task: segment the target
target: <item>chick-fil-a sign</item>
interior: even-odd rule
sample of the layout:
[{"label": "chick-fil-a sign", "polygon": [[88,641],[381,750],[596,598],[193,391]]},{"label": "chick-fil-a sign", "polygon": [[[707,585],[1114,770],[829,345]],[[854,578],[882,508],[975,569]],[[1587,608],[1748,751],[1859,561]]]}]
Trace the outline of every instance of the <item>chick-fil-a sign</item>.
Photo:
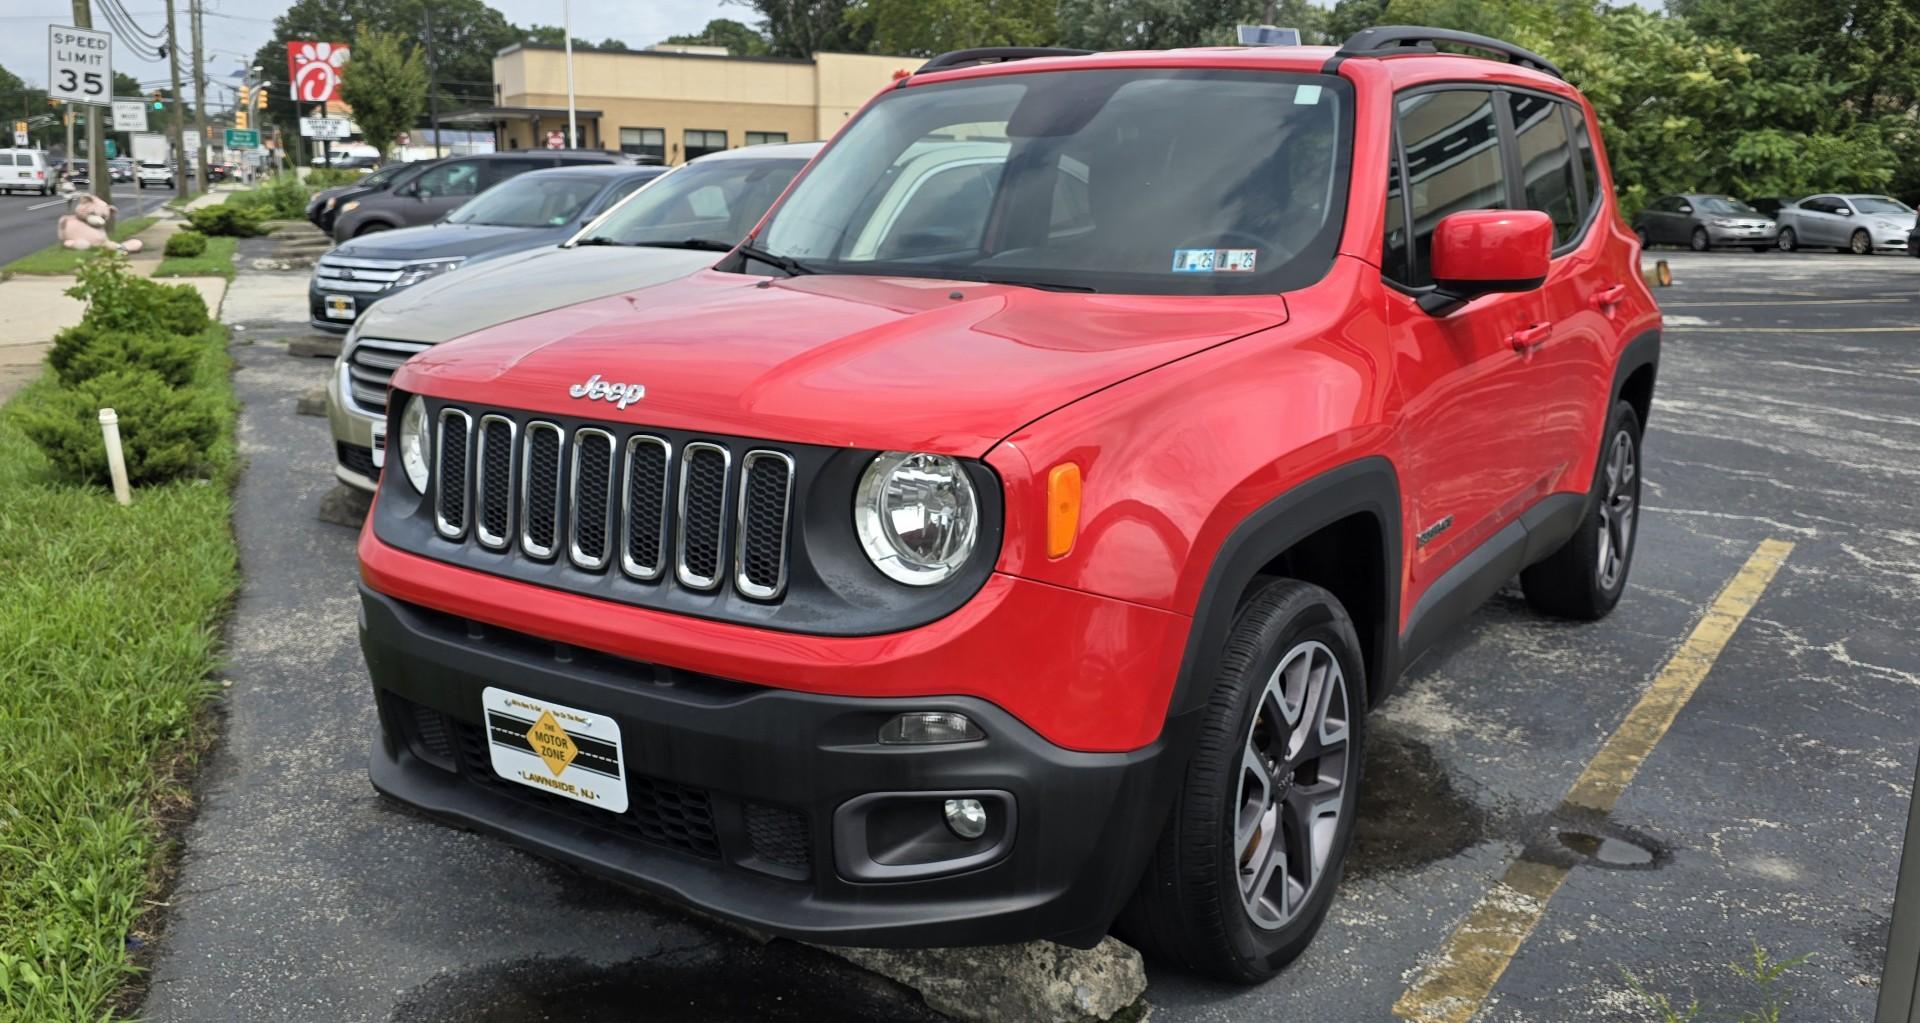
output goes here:
[{"label": "chick-fil-a sign", "polygon": [[325,103],[337,98],[343,68],[350,56],[350,47],[340,43],[294,41],[288,43],[289,78],[292,97],[296,103]]}]

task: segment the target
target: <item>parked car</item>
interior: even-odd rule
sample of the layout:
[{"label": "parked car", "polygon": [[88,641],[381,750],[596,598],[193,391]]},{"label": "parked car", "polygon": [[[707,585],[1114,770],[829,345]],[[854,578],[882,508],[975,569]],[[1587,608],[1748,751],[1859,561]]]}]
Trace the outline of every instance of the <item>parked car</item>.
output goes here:
[{"label": "parked car", "polygon": [[521,150],[443,159],[402,181],[397,179],[387,189],[340,202],[332,234],[336,241],[344,241],[364,234],[431,223],[485,190],[520,173],[559,166],[589,164],[633,164],[622,154],[588,150]]},{"label": "parked car", "polygon": [[364,194],[383,190],[400,180],[436,161],[407,162],[401,161],[390,163],[352,183],[321,189],[312,195],[306,208],[306,218],[324,232],[331,234],[334,221],[340,204],[357,198]]},{"label": "parked car", "polygon": [[1794,197],[1782,196],[1764,196],[1750,201],[1750,205],[1757,211],[1770,218],[1775,218],[1781,207],[1795,201]]},{"label": "parked car", "polygon": [[[1617,208],[1593,110],[1547,60],[1501,41],[1428,28],[1365,29],[1341,46],[1124,52],[989,50],[939,56],[869,101],[731,254],[688,277],[517,318],[411,356],[386,390],[391,463],[359,542],[362,644],[381,721],[370,768],[376,790],[429,814],[779,935],[862,946],[969,945],[1043,938],[1087,948],[1113,928],[1160,959],[1245,983],[1268,978],[1305,949],[1329,911],[1354,830],[1369,717],[1404,668],[1518,573],[1527,601],[1549,615],[1596,620],[1621,599],[1631,565],[1661,318]],[[1434,51],[1436,40],[1498,55],[1501,61]]]},{"label": "parked car", "polygon": [[345,332],[355,319],[383,297],[461,266],[530,249],[558,245],[633,191],[666,172],[664,168],[627,165],[580,165],[529,172],[512,178],[480,194],[436,223],[367,235],[339,245],[319,258],[309,284],[310,323],[318,329]]},{"label": "parked car", "polygon": [[45,151],[30,149],[0,149],[0,193],[28,191],[44,196],[51,195],[56,188],[56,168]]},{"label": "parked car", "polygon": [[[336,477],[349,485],[372,491],[385,463],[386,388],[393,371],[408,357],[433,346],[518,317],[638,289],[683,276],[714,263],[720,254],[744,236],[823,144],[815,142],[765,145],[717,152],[686,163],[634,193],[564,245],[527,250],[439,276],[382,300],[355,321],[329,383],[328,406],[337,462]],[[400,232],[369,239],[380,242]]]},{"label": "parked car", "polygon": [[1647,205],[1634,219],[1633,226],[1643,245],[1683,244],[1700,253],[1716,247],[1743,246],[1758,252],[1774,247],[1776,237],[1775,221],[1739,199],[1724,195],[1701,193],[1685,193],[1660,197]]},{"label": "parked car", "polygon": [[1906,249],[1916,223],[1915,211],[1900,201],[1884,195],[1828,193],[1812,196],[1783,207],[1779,214],[1778,247],[1787,252],[1803,247],[1830,247],[1863,256],[1882,249],[1900,251]]},{"label": "parked car", "polygon": [[173,163],[141,162],[137,174],[137,181],[139,189],[144,190],[151,186],[170,188],[175,187]]}]

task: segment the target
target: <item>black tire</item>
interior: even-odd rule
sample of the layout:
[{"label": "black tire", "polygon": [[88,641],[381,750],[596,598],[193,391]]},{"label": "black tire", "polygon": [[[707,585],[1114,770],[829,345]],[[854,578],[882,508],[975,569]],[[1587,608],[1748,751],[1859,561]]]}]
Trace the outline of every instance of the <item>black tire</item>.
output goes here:
[{"label": "black tire", "polygon": [[1652,246],[1648,232],[1644,227],[1637,227],[1635,231],[1643,251],[1651,248]]},{"label": "black tire", "polygon": [[392,225],[382,222],[375,221],[364,224],[357,228],[353,234],[355,238],[391,229]]},{"label": "black tire", "polygon": [[1705,252],[1711,249],[1710,239],[1704,228],[1697,227],[1692,230],[1689,241],[1691,249],[1696,252]]},{"label": "black tire", "polygon": [[[1257,983],[1273,976],[1307,948],[1330,908],[1353,832],[1364,748],[1366,683],[1359,644],[1349,616],[1331,592],[1304,582],[1281,578],[1262,585],[1239,610],[1224,648],[1185,777],[1143,877],[1115,929],[1126,940],[1160,960],[1232,982]],[[1338,813],[1324,860],[1314,873],[1311,850],[1302,858],[1309,876],[1292,908],[1278,913],[1269,900],[1243,895],[1242,877],[1260,878],[1271,852],[1262,855],[1257,869],[1243,873],[1243,864],[1273,828],[1270,844],[1295,850],[1300,829],[1288,822],[1323,820],[1327,774],[1339,775]],[[1251,743],[1274,741],[1271,730],[1263,737],[1269,681],[1283,679],[1280,668],[1307,656],[1307,678],[1316,664],[1327,665],[1319,690],[1302,681],[1298,724],[1281,723],[1283,747],[1301,741],[1299,762],[1269,763],[1270,776],[1257,776],[1243,767]],[[1288,857],[1265,880],[1248,885],[1264,896],[1277,883],[1287,903],[1294,874]],[[1245,780],[1264,777],[1258,809],[1243,801]],[[1338,713],[1346,726],[1337,746],[1326,730]],[[1319,807],[1307,818],[1280,815],[1302,803]],[[1251,825],[1251,845],[1240,851],[1237,834]],[[1255,923],[1253,904],[1275,917],[1266,924]]]},{"label": "black tire", "polygon": [[1781,228],[1777,236],[1776,245],[1781,251],[1792,252],[1797,250],[1797,238],[1792,228]]},{"label": "black tire", "polygon": [[1872,241],[1868,232],[1863,229],[1858,229],[1850,236],[1848,251],[1856,255],[1871,255],[1873,251]]},{"label": "black tire", "polygon": [[[1601,441],[1599,457],[1579,528],[1555,553],[1523,570],[1520,577],[1523,594],[1536,610],[1553,616],[1588,621],[1604,618],[1615,606],[1625,589],[1637,540],[1642,478],[1641,427],[1636,411],[1628,401],[1616,402]],[[1626,445],[1626,473],[1615,472],[1615,456],[1620,445]],[[1604,550],[1618,555],[1617,566],[1610,571],[1601,564]],[[1616,474],[1628,477],[1624,488],[1613,483]],[[1624,531],[1616,526],[1622,516],[1625,520]],[[1622,511],[1621,497],[1631,501]]]}]

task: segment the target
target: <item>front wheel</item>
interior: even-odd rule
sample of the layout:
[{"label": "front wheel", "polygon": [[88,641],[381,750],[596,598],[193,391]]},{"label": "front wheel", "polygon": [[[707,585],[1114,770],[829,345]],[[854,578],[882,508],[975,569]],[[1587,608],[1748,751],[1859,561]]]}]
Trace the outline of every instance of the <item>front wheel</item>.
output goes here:
[{"label": "front wheel", "polygon": [[1331,905],[1352,835],[1361,773],[1365,690],[1363,661],[1352,621],[1332,593],[1306,582],[1282,578],[1265,584],[1241,607],[1223,649],[1191,762],[1149,865],[1117,928],[1124,938],[1158,958],[1227,980],[1250,984],[1268,979],[1303,952],[1319,929]]},{"label": "front wheel", "polygon": [[1690,238],[1690,248],[1696,252],[1707,252],[1711,247],[1709,236],[1703,228],[1696,227],[1692,232]]},{"label": "front wheel", "polygon": [[1872,243],[1868,232],[1863,229],[1859,229],[1852,234],[1849,244],[1849,251],[1856,255],[1869,255],[1872,251]]},{"label": "front wheel", "polygon": [[1574,533],[1557,552],[1521,571],[1521,586],[1527,601],[1538,610],[1554,616],[1580,620],[1596,620],[1610,613],[1622,595],[1635,548],[1641,488],[1641,428],[1635,408],[1629,402],[1619,401],[1610,416],[1583,519]]},{"label": "front wheel", "polygon": [[1778,233],[1776,242],[1777,246],[1781,251],[1792,252],[1797,250],[1797,238],[1792,228],[1782,228]]}]

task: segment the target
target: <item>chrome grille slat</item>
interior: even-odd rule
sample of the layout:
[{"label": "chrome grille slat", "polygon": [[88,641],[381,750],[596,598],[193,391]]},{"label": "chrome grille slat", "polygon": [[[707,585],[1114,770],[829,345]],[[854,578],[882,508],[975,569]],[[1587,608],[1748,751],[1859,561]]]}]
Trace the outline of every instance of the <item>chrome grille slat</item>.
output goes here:
[{"label": "chrome grille slat", "polygon": [[795,455],[777,449],[711,440],[676,442],[658,434],[613,424],[568,426],[536,415],[443,405],[437,411],[432,513],[437,534],[447,543],[472,543],[510,557],[553,563],[559,571],[607,572],[609,586],[670,585],[686,590],[774,603],[784,598],[790,585],[800,470]]},{"label": "chrome grille slat", "polygon": [[368,415],[384,418],[387,411],[387,394],[393,373],[411,356],[433,346],[429,344],[373,338],[356,339],[345,360],[344,381],[352,403]]},{"label": "chrome grille slat", "polygon": [[625,462],[625,494],[622,503],[622,570],[641,581],[656,581],[663,574],[667,553],[667,530],[671,497],[669,468],[672,460],[672,445],[662,438],[646,435],[636,435],[628,440]]},{"label": "chrome grille slat", "polygon": [[495,413],[481,418],[475,460],[477,482],[476,495],[477,513],[474,523],[474,535],[482,545],[495,550],[507,548],[511,524],[512,492],[514,481],[514,449],[518,430],[513,421]]},{"label": "chrome grille slat", "polygon": [[570,480],[568,486],[568,550],[571,561],[582,569],[599,570],[608,565],[613,537],[612,502],[614,478],[614,438],[604,430],[584,428],[575,431],[572,448]]},{"label": "chrome grille slat", "polygon": [[716,589],[721,581],[725,558],[726,488],[731,466],[731,453],[716,444],[702,441],[686,445],[682,453],[677,511],[676,575],[682,586],[703,591]]},{"label": "chrome grille slat", "polygon": [[442,410],[439,417],[439,434],[435,449],[436,528],[442,536],[456,539],[463,535],[467,526],[469,473],[467,459],[472,424],[469,416],[461,410],[449,408]]},{"label": "chrome grille slat", "polygon": [[793,458],[778,451],[752,450],[742,460],[736,535],[737,557],[735,587],[743,595],[760,600],[776,599],[785,590],[787,561],[787,537],[794,472]]},{"label": "chrome grille slat", "polygon": [[565,434],[561,428],[551,422],[535,421],[527,424],[521,448],[523,460],[521,481],[521,549],[530,556],[544,560],[552,558],[557,548],[561,513],[561,477]]}]

